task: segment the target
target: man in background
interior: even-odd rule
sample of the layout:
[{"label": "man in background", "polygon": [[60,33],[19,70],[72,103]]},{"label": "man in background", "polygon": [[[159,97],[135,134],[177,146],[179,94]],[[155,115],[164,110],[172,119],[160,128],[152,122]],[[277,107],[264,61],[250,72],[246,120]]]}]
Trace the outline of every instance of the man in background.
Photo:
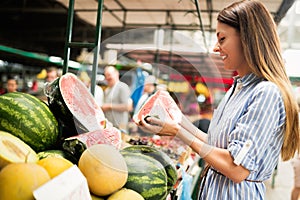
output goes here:
[{"label": "man in background", "polygon": [[108,121],[112,123],[114,127],[118,128],[127,132],[128,128],[129,117],[129,113],[132,111],[133,107],[132,99],[130,98],[131,92],[129,87],[126,83],[119,81],[119,71],[115,67],[111,66],[107,66],[104,70],[104,75],[107,82],[107,87],[104,92],[104,101],[102,107],[101,107]]},{"label": "man in background", "polygon": [[10,77],[7,79],[6,90],[7,93],[13,92],[17,92],[18,90],[18,83],[17,79]]},{"label": "man in background", "polygon": [[[49,83],[50,83],[55,80],[55,79],[59,77],[59,72],[57,67],[53,66],[46,68],[46,76],[44,80],[44,84]],[[40,88],[36,94],[37,98],[38,98],[45,102],[45,103],[49,103],[48,102],[47,96],[44,93],[44,89],[45,85],[44,87]]]},{"label": "man in background", "polygon": [[50,67],[46,69],[47,73],[45,81],[48,82],[52,82],[54,80],[58,77],[59,77],[58,73],[58,69],[55,67]]}]

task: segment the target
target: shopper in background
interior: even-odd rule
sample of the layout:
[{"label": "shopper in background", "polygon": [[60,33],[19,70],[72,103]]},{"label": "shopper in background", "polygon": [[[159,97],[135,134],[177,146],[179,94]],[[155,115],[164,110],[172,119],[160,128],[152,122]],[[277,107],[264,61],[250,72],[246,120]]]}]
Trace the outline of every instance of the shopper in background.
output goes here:
[{"label": "shopper in background", "polygon": [[217,41],[214,51],[219,53],[222,58],[225,69],[236,71],[238,75],[234,78],[234,84],[226,94],[214,112],[207,135],[201,131],[183,116],[181,124],[173,121],[162,121],[154,117],[147,118],[148,124],[142,118],[142,125],[144,129],[162,135],[176,136],[188,145],[204,159],[208,166],[204,171],[199,194],[199,199],[246,200],[265,199],[265,186],[263,182],[270,178],[279,160],[280,152],[283,161],[293,158],[297,149],[299,152],[299,127],[298,106],[293,94],[291,84],[285,70],[278,35],[276,31],[276,26],[270,13],[260,1],[247,0],[232,3],[218,14],[216,31]]},{"label": "shopper in background", "polygon": [[13,92],[17,92],[18,90],[18,82],[16,78],[10,77],[7,79],[6,90],[7,93]]},{"label": "shopper in background", "polygon": [[51,82],[57,78],[59,77],[58,68],[54,67],[49,67],[45,70],[47,71],[47,75],[45,81],[47,82]]},{"label": "shopper in background", "polygon": [[57,67],[53,66],[46,68],[46,76],[44,82],[44,87],[39,90],[38,91],[35,95],[38,97],[36,98],[38,98],[46,103],[48,103],[48,99],[44,92],[44,88],[46,87],[46,84],[50,83],[55,80],[55,79],[59,77],[59,71]]},{"label": "shopper in background", "polygon": [[126,83],[119,81],[119,71],[115,67],[111,66],[106,66],[104,72],[105,78],[107,82],[107,87],[104,92],[104,101],[102,107],[101,107],[106,117],[114,126],[127,132],[128,128],[129,117],[129,113],[132,111],[133,107],[132,99],[130,98],[131,92],[129,87]]}]

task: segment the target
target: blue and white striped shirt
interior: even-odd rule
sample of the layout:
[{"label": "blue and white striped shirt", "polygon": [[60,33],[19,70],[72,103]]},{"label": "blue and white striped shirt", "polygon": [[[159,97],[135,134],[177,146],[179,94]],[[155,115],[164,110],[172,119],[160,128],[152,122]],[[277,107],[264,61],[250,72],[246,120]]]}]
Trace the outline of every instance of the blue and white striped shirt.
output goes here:
[{"label": "blue and white striped shirt", "polygon": [[[251,140],[252,144],[251,148],[241,162],[241,165],[250,171],[250,175],[246,179],[251,180],[264,181],[269,179],[278,161],[283,142],[285,123],[286,118],[284,104],[279,88],[273,83],[262,79],[253,74],[249,74],[241,78],[235,77],[237,84],[234,94],[230,97],[234,87],[232,87],[227,93],[215,111],[208,131],[208,144],[221,148],[228,149],[234,160],[247,140]],[[265,191],[265,185],[261,182],[255,182],[243,181],[240,183],[235,183],[227,177],[212,170],[209,170],[207,176],[202,196],[200,199],[221,200],[251,200],[264,199]]]}]

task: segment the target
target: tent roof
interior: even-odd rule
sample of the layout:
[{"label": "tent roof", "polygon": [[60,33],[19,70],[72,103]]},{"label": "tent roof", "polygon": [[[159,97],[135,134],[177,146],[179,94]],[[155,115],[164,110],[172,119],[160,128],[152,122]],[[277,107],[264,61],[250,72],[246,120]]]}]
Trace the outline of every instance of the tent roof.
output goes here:
[{"label": "tent roof", "polygon": [[[197,11],[197,4],[192,0],[163,0],[165,1],[157,0],[103,0],[103,15],[102,26],[106,28],[111,27],[137,27],[154,26],[171,27],[177,29],[182,29],[187,30],[192,29],[199,30],[200,26],[200,23]],[[207,0],[205,1],[198,1],[198,6],[202,23],[205,30],[211,31],[215,31],[217,13],[226,6],[233,2],[232,0]],[[95,25],[98,2],[94,0],[75,0],[75,10],[79,17],[91,24]],[[274,16],[278,23],[283,16],[284,16],[292,1],[288,0],[263,0],[262,2],[266,5],[269,10]],[[69,0],[56,0],[67,7],[69,4]]]}]

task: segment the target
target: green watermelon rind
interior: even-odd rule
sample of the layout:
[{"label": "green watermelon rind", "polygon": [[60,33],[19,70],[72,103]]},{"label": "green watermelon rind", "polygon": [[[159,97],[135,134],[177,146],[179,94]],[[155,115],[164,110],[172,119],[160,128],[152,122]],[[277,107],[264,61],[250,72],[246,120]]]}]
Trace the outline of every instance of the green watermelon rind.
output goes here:
[{"label": "green watermelon rind", "polygon": [[76,119],[70,111],[63,98],[61,94],[61,91],[59,85],[61,78],[61,77],[52,82],[50,87],[51,89],[51,95],[49,95],[48,102],[49,108],[58,121],[59,125],[62,129],[62,136],[65,138],[81,133],[89,131],[85,128],[78,122],[78,126],[76,128],[75,121]]},{"label": "green watermelon rind", "polygon": [[37,98],[32,95],[20,92],[16,92],[12,93],[8,93],[0,96],[0,130],[6,131],[16,136],[22,140],[37,152],[45,150],[55,146],[58,141],[59,136],[58,123],[56,119],[46,104]]},{"label": "green watermelon rind", "polygon": [[38,156],[40,160],[44,158],[51,157],[61,157],[66,159],[70,161],[74,164],[77,164],[78,162],[78,161],[74,156],[67,152],[63,150],[62,150],[50,149],[52,150],[48,150],[42,151],[37,153],[37,157]]},{"label": "green watermelon rind", "polygon": [[177,171],[174,163],[170,157],[165,153],[157,148],[145,145],[134,145],[123,148],[123,151],[132,152],[138,152],[150,157],[154,158],[162,164],[165,169],[167,176],[168,186],[167,184],[168,189],[168,193],[172,190],[177,181],[178,177]]},{"label": "green watermelon rind", "polygon": [[126,183],[123,187],[134,190],[143,196],[147,200],[165,200],[168,194],[167,191],[167,175],[161,163],[152,157],[146,156],[141,153],[129,152],[124,151],[120,150],[121,153],[125,159],[128,169],[128,178]]}]

